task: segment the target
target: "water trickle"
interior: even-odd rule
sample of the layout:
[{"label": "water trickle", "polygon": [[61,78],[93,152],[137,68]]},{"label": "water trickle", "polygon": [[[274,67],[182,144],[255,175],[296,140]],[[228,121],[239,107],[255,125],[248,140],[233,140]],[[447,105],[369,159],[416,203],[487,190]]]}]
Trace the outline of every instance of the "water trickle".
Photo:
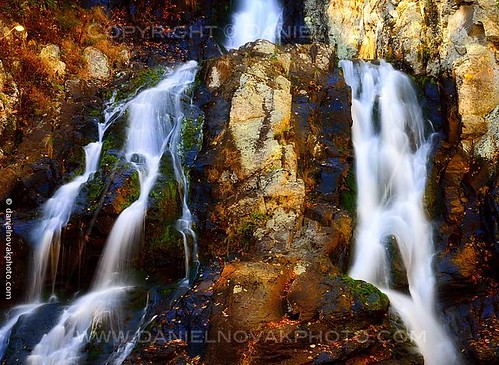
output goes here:
[{"label": "water trickle", "polygon": [[[177,148],[179,143],[182,122],[184,118],[183,107],[185,91],[194,81],[197,69],[197,63],[192,61],[183,65],[170,74],[155,87],[142,92],[126,104],[125,108],[129,114],[129,125],[125,149],[125,154],[128,161],[138,171],[141,191],[139,198],[121,213],[113,227],[98,266],[91,292],[78,299],[66,310],[51,331],[44,336],[28,358],[28,364],[72,364],[79,363],[83,346],[91,340],[92,335],[105,328],[117,335],[122,328],[123,320],[119,314],[123,297],[132,287],[126,275],[126,268],[134,247],[140,245],[147,208],[149,194],[157,179],[162,156],[167,150],[171,155],[177,180],[184,193],[183,200],[183,213],[178,225],[183,235],[186,248],[186,278],[189,271],[189,265],[192,260],[188,243],[193,243],[192,251],[196,252],[196,241],[192,226],[191,214],[187,205],[187,182]],[[126,353],[134,346],[127,345],[129,338],[113,338],[115,348]],[[121,363],[126,356],[116,356],[112,363]]]},{"label": "water trickle", "polygon": [[[432,228],[426,217],[423,202],[427,173],[426,167],[432,139],[425,139],[425,124],[416,95],[408,77],[383,61],[377,66],[362,62],[340,61],[346,82],[352,88],[352,131],[356,165],[356,175],[358,188],[357,207],[358,223],[356,231],[355,249],[350,276],[369,282],[377,286],[388,295],[392,306],[400,316],[411,333],[427,364],[456,364],[458,359],[454,346],[437,318],[435,311],[435,278],[432,268],[433,247],[432,238]],[[406,272],[409,294],[405,294],[392,289],[390,253],[386,241],[396,242]]]},{"label": "water trickle", "polygon": [[282,9],[277,0],[243,0],[233,17],[233,23],[228,36],[227,44],[225,45],[227,49],[236,49],[247,43],[260,39],[264,39],[278,44],[280,40],[280,34],[282,26]]},{"label": "water trickle", "polygon": [[43,216],[33,231],[34,245],[30,285],[28,296],[28,302],[39,302],[41,299],[41,294],[49,266],[51,270],[52,288],[52,296],[54,296],[56,275],[58,266],[61,241],[61,231],[67,224],[71,215],[75,201],[82,186],[91,179],[97,170],[103,143],[103,139],[105,131],[114,120],[116,115],[120,112],[120,108],[113,108],[113,111],[106,110],[104,121],[103,123],[98,123],[98,141],[90,143],[84,147],[85,155],[85,170],[83,174],[76,177],[70,182],[64,185],[57,190],[53,197],[46,202],[43,207]]}]

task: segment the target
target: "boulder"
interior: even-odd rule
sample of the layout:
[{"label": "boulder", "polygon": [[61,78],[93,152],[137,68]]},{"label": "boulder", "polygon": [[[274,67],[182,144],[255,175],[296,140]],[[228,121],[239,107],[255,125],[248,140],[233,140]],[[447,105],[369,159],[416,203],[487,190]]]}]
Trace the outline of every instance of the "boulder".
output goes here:
[{"label": "boulder", "polygon": [[102,80],[107,79],[110,75],[109,62],[107,57],[104,53],[97,49],[93,47],[86,47],[84,50],[83,56],[86,62],[87,70],[89,77]]},{"label": "boulder", "polygon": [[307,321],[322,320],[337,328],[364,328],[371,324],[379,324],[386,318],[389,305],[388,297],[372,285],[362,281],[353,279],[345,275],[340,275],[325,264],[310,264],[301,264],[302,270],[295,270],[296,277],[290,287],[287,298],[291,309],[291,316],[305,322]]},{"label": "boulder", "polygon": [[52,74],[58,77],[64,76],[66,68],[66,64],[60,60],[60,49],[58,45],[50,44],[42,48],[40,52],[40,57]]}]

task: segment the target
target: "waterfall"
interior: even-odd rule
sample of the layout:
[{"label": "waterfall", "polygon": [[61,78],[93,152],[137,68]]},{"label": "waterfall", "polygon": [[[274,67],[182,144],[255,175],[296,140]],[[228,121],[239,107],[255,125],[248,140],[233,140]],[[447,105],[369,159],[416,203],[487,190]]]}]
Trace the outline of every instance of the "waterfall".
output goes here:
[{"label": "waterfall", "polygon": [[[355,250],[350,275],[354,278],[364,280],[377,286],[388,295],[393,309],[399,314],[415,341],[427,364],[455,364],[459,361],[454,347],[437,317],[435,309],[435,278],[432,267],[433,246],[432,239],[432,228],[426,217],[423,202],[427,172],[426,165],[432,141],[425,138],[423,117],[415,92],[408,77],[383,61],[378,66],[362,62],[341,61],[340,65],[343,69],[345,80],[352,90],[352,130],[358,187],[357,207],[358,222],[356,232]],[[390,254],[387,242],[395,240],[406,271],[409,293],[405,294],[392,289]]]},{"label": "waterfall", "polygon": [[[44,336],[28,358],[28,364],[74,364],[80,361],[82,347],[89,342],[94,332],[102,328],[110,328],[118,337],[122,322],[119,312],[123,297],[132,287],[124,272],[135,245],[140,244],[148,202],[148,197],[158,177],[161,158],[167,150],[171,154],[177,180],[184,193],[183,202],[183,213],[178,225],[184,238],[184,244],[186,248],[186,277],[189,271],[190,254],[187,241],[192,241],[194,253],[196,242],[192,227],[191,215],[187,205],[187,182],[177,150],[183,118],[183,99],[186,89],[193,84],[198,65],[193,60],[183,65],[170,74],[155,87],[142,92],[125,105],[125,109],[128,113],[129,125],[125,147],[126,160],[138,171],[141,191],[139,198],[121,213],[113,227],[100,260],[91,291],[77,300],[63,312],[57,324]],[[127,337],[116,340],[115,346],[126,347]],[[125,356],[120,356],[116,363],[120,363]]]},{"label": "waterfall", "polygon": [[0,359],[4,356],[12,329],[22,315],[28,315],[38,308],[43,304],[41,298],[47,270],[50,263],[52,283],[52,297],[55,297],[55,282],[59,258],[61,231],[67,224],[71,215],[74,203],[82,186],[92,178],[98,167],[105,131],[123,112],[123,104],[114,105],[114,94],[104,111],[104,121],[98,124],[98,141],[90,143],[84,147],[85,155],[85,169],[83,175],[79,175],[70,182],[59,188],[54,195],[44,205],[42,210],[43,215],[33,231],[34,248],[30,272],[31,276],[30,285],[28,289],[28,304],[19,305],[10,310],[8,321],[0,329]]},{"label": "waterfall", "polygon": [[280,40],[280,33],[282,25],[282,9],[277,0],[243,0],[240,7],[233,16],[233,22],[232,27],[225,29],[230,29],[230,33],[226,44],[226,49],[236,49],[247,43],[260,39],[265,39],[277,44]]},{"label": "waterfall", "polygon": [[32,265],[30,272],[31,276],[28,298],[30,302],[35,302],[40,301],[41,294],[45,281],[48,265],[51,269],[52,287],[52,295],[54,295],[55,283],[59,258],[61,234],[62,229],[66,226],[70,218],[74,203],[82,186],[93,176],[97,169],[103,142],[103,138],[104,132],[108,125],[106,122],[98,124],[99,134],[99,138],[97,142],[93,142],[84,147],[85,155],[85,170],[83,174],[76,177],[70,182],[64,185],[57,190],[53,197],[46,202],[43,207],[43,215],[40,221],[35,228],[33,234],[35,240]]}]

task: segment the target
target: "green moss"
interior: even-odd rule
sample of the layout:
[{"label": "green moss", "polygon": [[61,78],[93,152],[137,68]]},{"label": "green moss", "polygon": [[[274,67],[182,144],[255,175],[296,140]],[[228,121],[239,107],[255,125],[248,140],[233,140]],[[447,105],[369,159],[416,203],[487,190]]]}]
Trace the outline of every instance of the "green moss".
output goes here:
[{"label": "green moss", "polygon": [[150,227],[148,238],[151,249],[161,249],[173,246],[178,247],[182,247],[182,235],[175,229],[175,224],[181,213],[181,198],[171,162],[170,156],[167,153],[163,158],[160,168],[160,176],[158,180],[150,194],[150,200],[151,204],[148,215],[148,227]]},{"label": "green moss", "polygon": [[87,201],[90,206],[94,206],[99,199],[104,189],[104,184],[101,177],[99,176],[95,176],[94,178],[89,181],[85,184],[84,189],[86,191]]},{"label": "green moss", "polygon": [[128,99],[132,97],[138,93],[142,89],[148,88],[156,85],[166,75],[166,71],[163,67],[157,66],[158,67],[147,68],[135,75],[127,82],[121,84],[117,92],[116,100],[119,101]]},{"label": "green moss", "polygon": [[92,117],[102,117],[102,109],[100,108],[91,108],[89,112],[88,110],[88,115]]},{"label": "green moss", "polygon": [[126,184],[124,188],[123,196],[124,198],[122,203],[120,207],[120,211],[124,210],[139,198],[141,189],[140,186],[139,175],[137,171],[134,171],[128,178]]},{"label": "green moss", "polygon": [[181,128],[181,136],[180,149],[181,153],[184,158],[193,150],[199,151],[202,147],[203,135],[204,117],[201,115],[196,118],[189,118],[185,117],[182,123]]},{"label": "green moss", "polygon": [[341,275],[340,279],[345,285],[349,287],[353,294],[356,302],[358,301],[364,305],[367,309],[376,311],[378,310],[382,311],[387,309],[389,305],[389,301],[388,297],[372,284],[360,280],[356,280],[346,275]]},{"label": "green moss", "polygon": [[344,178],[344,182],[340,191],[340,202],[341,206],[353,216],[355,216],[356,211],[357,187],[355,176],[355,170],[353,166],[350,166],[348,172]]},{"label": "green moss", "polygon": [[106,153],[107,154],[103,154],[100,163],[101,168],[106,172],[111,172],[117,166],[120,159],[116,156],[112,154]]},{"label": "green moss", "polygon": [[159,248],[174,246],[181,248],[182,246],[182,237],[174,225],[169,224],[164,226],[159,237],[151,241],[150,248],[154,249]]}]

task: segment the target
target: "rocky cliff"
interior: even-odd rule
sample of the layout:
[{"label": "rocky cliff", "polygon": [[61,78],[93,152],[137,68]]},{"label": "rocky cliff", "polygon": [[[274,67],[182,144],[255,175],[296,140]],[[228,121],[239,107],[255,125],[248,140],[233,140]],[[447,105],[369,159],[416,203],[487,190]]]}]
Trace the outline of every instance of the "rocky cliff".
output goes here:
[{"label": "rocky cliff", "polygon": [[[171,171],[163,165],[162,176],[151,197],[143,253],[132,263],[145,283],[159,286],[162,300],[154,309],[158,316],[147,329],[162,340],[139,345],[128,363],[166,363],[249,364],[348,363],[421,364],[421,357],[410,352],[410,339],[398,320],[391,315],[388,299],[374,287],[346,276],[356,221],[356,186],[351,138],[350,93],[337,66],[338,58],[388,59],[414,76],[426,116],[442,136],[434,151],[425,204],[435,227],[435,264],[438,273],[439,311],[468,363],[493,363],[499,355],[497,331],[499,261],[499,191],[497,182],[499,78],[497,44],[498,9],[493,1],[460,2],[400,1],[339,1],[307,0],[285,13],[290,17],[303,12],[314,37],[309,44],[273,45],[262,40],[221,56],[214,39],[144,42],[131,38],[132,62],[115,63],[94,44],[79,48],[83,75],[72,71],[67,43],[31,42],[28,46],[42,66],[44,80],[55,81],[58,101],[46,109],[53,113],[34,110],[26,114],[22,126],[17,112],[22,93],[15,63],[0,62],[0,132],[3,151],[0,196],[14,199],[16,213],[17,262],[28,262],[29,248],[26,238],[36,209],[64,182],[70,180],[82,165],[81,147],[95,136],[94,127],[111,88],[125,99],[142,87],[159,81],[155,66],[193,57],[210,58],[201,63],[193,102],[200,108],[189,115],[188,133],[202,131],[203,137],[198,156],[190,161],[191,196],[202,264],[194,286],[174,292],[165,285],[183,276],[182,253],[174,226],[179,200],[177,188],[171,182]],[[119,121],[108,131],[100,171],[82,191],[73,218],[63,233],[64,250],[58,283],[68,294],[87,288],[106,237],[117,215],[137,196],[137,179],[120,155],[125,120]],[[17,287],[24,287],[24,265],[16,265]],[[182,23],[174,11],[161,13],[172,24]],[[131,18],[150,18],[146,6]],[[202,27],[208,20],[200,18],[190,23]],[[28,38],[37,38],[28,27]],[[212,2],[201,2],[205,10]]]},{"label": "rocky cliff", "polygon": [[497,118],[499,99],[499,7],[495,0],[464,1],[334,1],[306,0],[306,21],[311,28],[315,38],[330,43],[336,47],[339,58],[384,59],[391,61],[401,60],[411,67],[415,75],[425,75],[440,78],[450,76],[457,84],[457,100],[459,107],[460,125],[456,126],[460,131],[461,145],[466,152],[484,158],[493,159],[497,153],[498,141],[497,126],[499,122]]}]

